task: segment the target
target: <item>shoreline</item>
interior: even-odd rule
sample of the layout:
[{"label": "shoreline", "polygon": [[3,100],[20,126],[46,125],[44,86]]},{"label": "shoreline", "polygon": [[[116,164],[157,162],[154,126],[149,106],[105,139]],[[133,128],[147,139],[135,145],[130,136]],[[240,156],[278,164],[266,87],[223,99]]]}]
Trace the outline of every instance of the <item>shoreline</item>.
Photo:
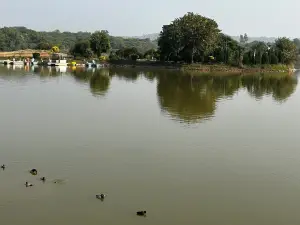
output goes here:
[{"label": "shoreline", "polygon": [[138,61],[134,62],[130,61],[119,63],[121,62],[115,62],[111,61],[113,62],[108,62],[104,63],[105,66],[113,68],[144,68],[159,69],[180,70],[184,72],[192,72],[209,73],[213,73],[228,74],[226,73],[235,74],[261,73],[293,73],[295,69],[291,66],[284,65],[280,64],[274,65],[267,65],[248,67],[240,68],[240,67],[221,64],[182,64],[176,63],[178,64],[168,62],[162,63],[164,62],[150,61]]}]

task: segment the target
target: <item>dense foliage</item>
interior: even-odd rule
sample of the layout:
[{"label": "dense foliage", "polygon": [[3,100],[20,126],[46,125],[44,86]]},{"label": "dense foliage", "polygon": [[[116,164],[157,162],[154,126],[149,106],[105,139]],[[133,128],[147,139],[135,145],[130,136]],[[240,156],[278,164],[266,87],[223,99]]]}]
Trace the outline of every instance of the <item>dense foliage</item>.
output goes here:
[{"label": "dense foliage", "polygon": [[[81,40],[89,40],[92,34],[88,32],[79,32],[75,33],[69,32],[61,32],[58,30],[50,32],[39,32],[23,27],[5,27],[0,29],[0,51],[12,51],[26,49],[40,49],[49,50],[55,45],[59,47],[62,52],[67,52],[75,46],[75,43]],[[114,49],[130,48],[134,47],[138,49],[138,51],[143,53],[152,48],[156,48],[156,44],[149,39],[127,38],[109,36],[111,48]]]},{"label": "dense foliage", "polygon": [[290,64],[296,61],[297,55],[300,50],[300,40],[296,39],[292,41],[287,38],[279,38],[273,43],[267,43],[259,41],[248,43],[249,39],[247,35],[248,34],[240,35],[240,42],[239,42],[220,32],[218,25],[215,21],[197,14],[192,13],[188,13],[181,17],[176,19],[168,25],[164,25],[160,34],[158,41],[160,56],[162,61],[175,61],[211,63],[215,62],[228,64],[236,66],[251,65],[276,64],[280,63],[285,64]]},{"label": "dense foliage", "polygon": [[90,39],[90,43],[92,51],[97,54],[98,57],[101,56],[102,53],[107,53],[110,49],[111,48],[110,43],[108,31],[107,31],[101,30],[103,31],[97,31],[91,35]]}]

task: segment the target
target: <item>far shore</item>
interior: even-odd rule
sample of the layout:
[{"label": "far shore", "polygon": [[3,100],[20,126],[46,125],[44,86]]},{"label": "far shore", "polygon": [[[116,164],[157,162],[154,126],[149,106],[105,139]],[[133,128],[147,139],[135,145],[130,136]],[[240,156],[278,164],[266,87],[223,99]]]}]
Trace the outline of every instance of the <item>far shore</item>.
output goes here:
[{"label": "far shore", "polygon": [[251,73],[292,73],[294,70],[293,66],[289,66],[280,64],[276,65],[258,65],[251,67],[245,67],[241,68],[236,66],[232,66],[221,64],[185,64],[168,62],[152,61],[139,61],[121,60],[113,61],[107,62],[107,66],[111,67],[122,68],[129,68],[127,67],[136,68],[134,67],[141,68],[151,68],[166,69],[170,69],[186,71],[191,71],[205,73],[217,73],[224,74],[228,73],[232,74]]},{"label": "far shore", "polygon": [[[295,69],[293,65],[288,66],[288,65],[279,64],[273,65],[262,65],[246,66],[242,67],[232,66],[224,64],[203,64],[197,63],[191,64],[170,62],[166,62],[147,60],[110,60],[106,61],[99,61],[95,62],[102,65],[102,67],[119,68],[137,68],[160,69],[178,70],[185,71],[190,71],[202,73],[207,73],[230,74],[238,74],[269,73],[284,73],[289,74],[293,73]],[[84,63],[91,60],[82,61],[82,60],[68,59],[68,64],[73,67],[76,62],[77,67],[85,67]],[[47,58],[42,57],[45,59],[44,63],[46,62]],[[45,64],[41,63],[40,65],[42,66]]]}]

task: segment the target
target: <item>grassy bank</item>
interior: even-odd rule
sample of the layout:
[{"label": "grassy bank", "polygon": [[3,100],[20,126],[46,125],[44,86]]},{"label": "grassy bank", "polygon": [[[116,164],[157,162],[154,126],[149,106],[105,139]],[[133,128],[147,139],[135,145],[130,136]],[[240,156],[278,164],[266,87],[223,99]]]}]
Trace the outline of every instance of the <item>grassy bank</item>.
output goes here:
[{"label": "grassy bank", "polygon": [[169,62],[151,61],[144,61],[122,60],[115,61],[109,61],[109,67],[137,67],[150,68],[173,69],[179,69],[185,71],[195,71],[205,73],[211,73],[209,72],[218,73],[257,73],[290,73],[293,67],[285,65],[280,64],[274,65],[262,65],[246,66],[242,68],[223,64],[210,64],[212,65],[204,64],[186,64]]},{"label": "grassy bank", "polygon": [[246,66],[242,68],[221,64],[208,65],[198,64],[190,64],[188,65],[182,65],[181,69],[184,70],[190,71],[209,72],[213,72],[234,73],[271,73],[275,72],[280,73],[288,73],[290,72],[292,67],[290,68],[289,66],[280,64],[276,65],[271,65],[251,66]]}]

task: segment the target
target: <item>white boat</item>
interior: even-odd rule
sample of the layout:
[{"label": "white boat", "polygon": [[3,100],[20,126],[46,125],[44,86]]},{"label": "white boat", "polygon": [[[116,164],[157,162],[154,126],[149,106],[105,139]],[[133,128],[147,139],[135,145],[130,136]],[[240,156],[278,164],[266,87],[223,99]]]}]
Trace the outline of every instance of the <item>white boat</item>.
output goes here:
[{"label": "white boat", "polygon": [[67,66],[67,61],[64,56],[66,54],[55,53],[53,55],[52,53],[50,60],[49,58],[48,66]]},{"label": "white boat", "polygon": [[9,62],[10,65],[14,65],[21,66],[21,65],[24,66],[24,61],[20,60],[16,61],[14,60]]}]

